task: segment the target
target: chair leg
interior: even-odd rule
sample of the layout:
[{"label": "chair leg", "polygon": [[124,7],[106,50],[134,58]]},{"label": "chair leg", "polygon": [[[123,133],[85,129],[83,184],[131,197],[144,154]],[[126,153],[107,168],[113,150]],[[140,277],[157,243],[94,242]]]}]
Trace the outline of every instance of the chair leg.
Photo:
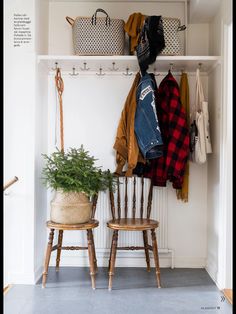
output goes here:
[{"label": "chair leg", "polygon": [[111,290],[112,290],[112,281],[114,273],[115,263],[117,247],[118,237],[118,230],[114,230],[113,233],[112,245],[111,258],[109,270],[109,280],[108,289]]},{"label": "chair leg", "polygon": [[111,262],[112,250],[112,245],[114,236],[114,232],[113,232],[111,244],[110,252],[109,261],[108,270],[108,274],[109,274]]},{"label": "chair leg", "polygon": [[46,284],[46,283],[48,272],[49,263],[51,255],[53,241],[54,235],[54,229],[50,229],[48,245],[47,246],[46,254],[45,259],[44,270],[42,278],[42,288],[45,288]]},{"label": "chair leg", "polygon": [[59,230],[58,239],[57,257],[56,260],[56,271],[59,271],[59,267],[60,261],[61,251],[63,236],[63,230]]},{"label": "chair leg", "polygon": [[152,243],[154,259],[156,272],[157,284],[158,288],[161,288],[160,277],[160,271],[159,262],[158,249],[156,236],[155,229],[152,229],[151,231],[152,239]]},{"label": "chair leg", "polygon": [[145,250],[146,261],[147,265],[147,271],[150,272],[150,259],[149,254],[148,243],[148,239],[147,230],[143,230],[143,238]]},{"label": "chair leg", "polygon": [[88,229],[87,232],[88,251],[89,257],[90,268],[90,272],[92,287],[95,291],[95,266],[94,259],[93,248],[92,239],[93,235],[92,234],[92,230],[90,229]]},{"label": "chair leg", "polygon": [[95,271],[97,274],[98,269],[97,264],[96,254],[94,242],[93,232],[91,230],[92,238],[92,243],[93,253],[94,259]]}]

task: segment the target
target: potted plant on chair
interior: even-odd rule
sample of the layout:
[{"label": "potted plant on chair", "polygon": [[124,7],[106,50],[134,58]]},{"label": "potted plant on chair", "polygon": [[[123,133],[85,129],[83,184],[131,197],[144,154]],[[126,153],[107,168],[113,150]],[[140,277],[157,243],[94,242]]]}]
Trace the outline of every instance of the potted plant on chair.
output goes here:
[{"label": "potted plant on chair", "polygon": [[108,171],[103,171],[98,167],[95,164],[96,159],[92,156],[90,156],[89,152],[84,150],[83,145],[79,149],[71,148],[66,152],[58,150],[50,155],[42,154],[46,162],[43,171],[43,184],[55,191],[55,195],[51,203],[51,209],[50,216],[52,222],[64,224],[75,224],[88,222],[91,217],[92,209],[92,197],[98,194],[98,192],[106,190],[112,182],[112,174]]}]

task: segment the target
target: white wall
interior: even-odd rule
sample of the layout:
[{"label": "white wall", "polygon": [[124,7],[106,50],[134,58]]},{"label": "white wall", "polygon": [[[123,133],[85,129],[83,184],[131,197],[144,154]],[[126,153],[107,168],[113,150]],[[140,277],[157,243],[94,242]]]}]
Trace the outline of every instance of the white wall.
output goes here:
[{"label": "white wall", "polygon": [[[185,24],[186,15],[184,2],[172,2],[167,3],[161,2],[157,3],[145,1],[145,3],[137,2],[130,2],[128,7],[125,3],[105,2],[101,2],[97,1],[88,3],[84,2],[60,2],[50,2],[50,11],[49,50],[49,54],[74,55],[72,36],[72,28],[65,18],[67,16],[72,17],[74,20],[76,16],[91,16],[97,8],[103,8],[112,17],[120,18],[127,21],[130,14],[134,12],[140,12],[149,15],[162,15],[166,17],[173,17],[180,18],[181,24]],[[186,32],[187,38],[186,55],[191,55],[200,56],[209,54],[209,24],[205,22],[205,23],[192,24],[192,21],[187,27]],[[180,32],[181,43],[184,45],[185,32]],[[128,42],[126,37],[126,52],[127,54]]]},{"label": "white wall", "polygon": [[222,55],[222,64],[215,69],[211,74],[209,78],[209,98],[212,104],[210,110],[213,147],[214,153],[209,157],[208,178],[208,189],[209,193],[208,200],[208,217],[207,270],[220,289],[232,287],[232,263],[231,258],[232,248],[231,244],[232,230],[230,233],[229,225],[232,218],[232,213],[231,192],[232,186],[230,173],[232,170],[231,162],[232,154],[231,139],[232,125],[230,113],[232,112],[232,101],[230,88],[231,80],[228,76],[231,70],[226,68],[231,64],[229,59],[230,55],[230,42],[226,40],[225,28],[232,20],[232,12],[231,10],[232,2],[226,0],[221,3],[219,11],[210,25],[210,50],[211,54]]},{"label": "white wall", "polygon": [[187,31],[187,50],[186,55],[201,56],[205,56],[209,55],[209,24],[206,23],[202,24],[194,24],[190,23],[192,24],[188,24],[186,31]]},{"label": "white wall", "polygon": [[[73,78],[67,74],[63,75],[65,87],[63,96],[64,106],[65,147],[78,147],[82,144],[99,159],[99,164],[106,168],[115,169],[115,153],[112,148],[114,141],[117,127],[123,105],[134,77],[114,76],[108,76],[100,77],[88,75],[83,75]],[[207,186],[207,164],[199,166],[190,163],[190,180],[189,203],[185,204],[177,200],[173,188],[168,185],[168,247],[174,250],[176,267],[204,267],[206,263],[206,240]],[[184,4],[153,3],[130,3],[129,8],[125,8],[125,3],[94,2],[89,4],[81,2],[75,3],[51,2],[49,14],[49,54],[73,54],[71,27],[65,20],[65,16],[76,17],[77,15],[84,16],[90,16],[98,7],[102,7],[112,16],[122,18],[126,21],[129,15],[134,12],[142,12],[148,14],[153,14],[156,5],[156,11],[165,16],[171,16],[180,17],[184,22]],[[188,39],[190,36],[190,43],[187,47],[189,55],[208,55],[208,24],[199,24],[200,30],[194,24],[188,27]],[[54,76],[50,75],[48,101],[49,113],[48,128],[49,144],[48,151],[52,152],[55,148],[55,95]],[[87,260],[73,262],[74,252],[61,252],[66,257],[61,259],[62,265],[77,265],[86,264]],[[97,215],[103,229],[110,212],[105,208],[100,208],[98,203],[98,212],[105,211],[106,215]],[[65,237],[64,241],[68,245],[75,242],[74,237],[84,242],[85,237],[72,233]],[[192,73],[189,77],[191,103],[194,101],[195,77]],[[170,260],[161,255],[161,266],[170,266]],[[203,77],[205,92],[207,96],[207,77]],[[101,247],[95,242],[99,250],[106,250],[111,246],[107,242],[107,247]],[[144,266],[145,260],[137,262],[137,266]],[[48,218],[50,209],[49,203],[51,196],[49,192],[48,201]],[[100,265],[104,265],[104,257],[99,260]],[[165,73],[156,79],[159,83]],[[51,260],[51,265],[55,265],[55,260]],[[118,266],[123,263],[118,261]],[[130,264],[136,266],[134,262]]]},{"label": "white wall", "polygon": [[[43,269],[45,250],[45,242],[47,235],[45,226],[47,202],[47,193],[46,188],[42,186],[41,176],[43,163],[41,154],[47,150],[47,133],[48,129],[47,122],[47,115],[48,111],[47,104],[47,74],[44,68],[36,65],[36,77],[35,83],[36,87],[35,100],[35,154],[35,217],[35,237],[34,241],[35,251],[35,264],[34,268],[35,278],[35,282],[41,276]],[[35,16],[36,20],[35,27],[35,32],[37,35],[35,38],[35,48],[36,54],[48,54],[48,23],[49,5],[48,0],[36,0]]]},{"label": "white wall", "polygon": [[27,0],[21,1],[6,1],[4,8],[5,21],[4,42],[4,83],[4,151],[4,181],[7,181],[16,175],[20,180],[8,190],[9,195],[4,197],[4,213],[5,217],[4,232],[5,237],[4,250],[4,254],[6,261],[6,275],[8,283],[26,281],[33,282],[34,256],[34,147],[35,143],[34,124],[34,120],[35,108],[34,104],[35,96],[35,86],[34,82],[35,72],[35,63],[34,42],[23,46],[14,48],[13,41],[13,14],[18,13],[27,14],[31,19],[32,23],[31,28],[33,38],[34,36],[34,2]]},{"label": "white wall", "polygon": [[220,187],[220,149],[221,127],[221,116],[222,94],[220,88],[215,88],[215,86],[219,86],[221,82],[221,68],[217,66],[217,69],[210,75],[209,80],[209,99],[211,104],[213,105],[209,106],[210,123],[211,135],[213,154],[209,155],[208,172],[208,211],[207,215],[208,227],[208,235],[207,239],[208,241],[207,245],[208,249],[207,264],[207,268],[212,278],[216,279],[216,275],[218,270],[218,256],[219,250],[218,246],[219,240],[219,225]]},{"label": "white wall", "polygon": [[[97,1],[93,2],[83,2],[81,1],[77,2],[50,2],[50,17],[49,46],[49,54],[74,55],[72,39],[72,26],[66,21],[65,17],[68,16],[74,19],[77,16],[85,16],[89,17],[93,15],[97,8],[103,8],[108,13],[111,18],[120,18],[127,22],[129,15],[135,12],[140,12],[149,15],[161,15],[169,17],[177,17],[181,19],[181,24],[185,24],[185,17],[184,2],[174,3],[167,3],[161,2],[157,3],[149,1],[139,2],[129,2],[129,4],[122,2],[101,2]],[[185,32],[181,32],[180,35],[182,39]],[[103,16],[100,12],[98,16]]]},{"label": "white wall", "polygon": [[[62,72],[64,83],[63,101],[64,105],[64,128],[65,148],[72,147],[79,147],[82,143],[98,160],[97,164],[115,171],[115,152],[113,146],[120,115],[127,95],[135,76],[126,77],[121,74],[113,76],[107,74],[102,77],[90,74],[86,75],[81,74],[75,78]],[[189,203],[184,203],[176,199],[175,191],[169,184],[167,201],[168,209],[168,248],[175,250],[175,267],[204,267],[206,262],[206,240],[207,186],[207,164],[200,166],[190,163],[190,180]],[[48,123],[48,135],[49,141],[48,152],[55,151],[55,124],[56,106],[54,74],[49,76],[48,97],[49,118]],[[98,204],[97,217],[100,222],[99,230],[106,229],[106,222],[110,217],[108,202],[105,200]],[[77,253],[63,251],[61,262],[63,266],[87,264],[88,260],[74,260]],[[98,265],[106,265],[108,257],[101,254],[110,248],[109,239],[104,248],[96,240],[95,232],[95,243],[99,253]],[[86,240],[84,235],[66,232],[65,245]],[[195,74],[189,74],[191,104],[193,103],[195,86]],[[145,259],[132,262],[128,259],[125,263],[135,266],[145,266]],[[170,266],[171,260],[161,255],[161,266]],[[205,92],[207,96],[207,76],[202,75],[202,79],[204,83]],[[166,73],[156,78],[159,83]],[[117,265],[123,266],[125,264],[118,260]],[[137,255],[133,252],[129,254],[130,258]],[[48,201],[48,218],[50,210],[50,205]],[[51,259],[51,265],[55,265],[55,260]],[[57,136],[58,142],[59,147],[59,136]],[[179,80],[179,76],[175,77]],[[49,194],[49,202],[51,197]]]},{"label": "white wall", "polygon": [[[45,224],[46,209],[39,177],[41,161],[38,161],[38,157],[41,152],[43,145],[46,145],[45,131],[47,126],[45,117],[45,101],[41,102],[42,98],[37,85],[36,77],[39,77],[36,67],[36,50],[41,53],[47,53],[47,5],[47,1],[13,0],[5,2],[4,11],[4,18],[5,22],[4,29],[4,99],[4,181],[6,182],[16,175],[20,180],[7,190],[4,199],[4,268],[5,284],[12,283],[34,283],[40,271],[38,267],[42,267],[42,237],[42,230],[40,226],[42,218]],[[15,48],[13,42],[13,13],[27,14],[31,21],[30,27],[32,34],[32,42]],[[36,11],[40,19],[35,21]],[[46,42],[42,43],[44,37]],[[46,18],[44,22],[43,16]]]},{"label": "white wall", "polygon": [[[45,224],[49,211],[45,212],[46,202],[49,208],[50,195],[46,200],[46,190],[41,186],[40,178],[42,163],[41,152],[54,150],[54,131],[55,90],[52,76],[47,83],[47,76],[42,68],[36,68],[36,53],[72,54],[71,30],[65,19],[66,15],[74,17],[83,13],[87,17],[91,10],[77,7],[82,3],[67,3],[67,10],[64,3],[50,3],[50,9],[48,13],[47,1],[12,0],[5,3],[5,35],[4,112],[4,171],[5,181],[15,176],[19,176],[19,181],[8,190],[9,195],[4,197],[4,234],[5,238],[4,249],[5,264],[7,269],[8,282],[21,283],[34,283],[41,272],[45,246],[47,238]],[[219,75],[221,75],[219,67],[211,75],[209,81],[209,100],[214,153],[210,158],[208,165],[200,166],[190,164],[190,182],[189,203],[185,204],[177,200],[173,189],[168,186],[168,214],[169,220],[168,247],[175,250],[176,267],[205,267],[207,258],[209,272],[214,278],[214,269],[218,270],[217,258],[219,230],[219,209],[217,196],[219,192],[219,143],[217,139],[217,133],[213,134],[219,119],[221,104],[218,96],[220,91],[216,86],[220,86]],[[64,102],[65,118],[65,146],[84,144],[99,160],[104,167],[114,168],[114,154],[112,147],[119,117],[126,96],[133,78],[119,77],[104,77],[86,76],[74,79],[63,75],[65,82]],[[203,55],[209,53],[217,55],[221,53],[221,42],[219,36],[221,15],[217,16],[209,29],[208,24],[200,24],[203,37],[191,37],[188,46],[188,54]],[[18,49],[12,47],[12,16],[17,10],[21,13],[28,13],[32,20],[32,30],[34,41],[31,45]],[[113,3],[102,3],[94,2],[92,12],[100,5],[108,10],[111,16],[121,16],[126,19],[122,12],[128,16],[130,12],[119,7],[112,10]],[[157,4],[157,10],[166,15],[179,16],[183,13],[182,7],[179,12],[175,7],[171,6],[172,11],[164,9],[163,4]],[[189,26],[188,37],[192,34],[198,34],[196,24]],[[194,78],[189,75],[191,100],[193,100]],[[74,235],[67,234],[64,243],[70,243],[75,241]],[[145,3],[145,10],[147,14],[154,11]],[[207,78],[203,77],[206,96],[208,82]],[[225,6],[219,14],[230,15]],[[130,7],[131,12],[137,11],[137,2],[134,8]],[[211,178],[207,186],[207,174]],[[95,125],[96,129],[96,143],[94,139]],[[210,33],[208,47],[207,42],[208,32]],[[165,266],[169,263],[165,264],[164,259],[160,262]],[[49,37],[47,30],[49,17]],[[139,7],[142,12],[144,7]],[[69,255],[69,265],[71,260]]]},{"label": "white wall", "polygon": [[209,1],[201,0],[189,0],[189,19],[190,23],[209,23],[211,20],[216,14],[220,6],[221,0],[207,0]]},{"label": "white wall", "polygon": [[227,210],[225,218],[225,247],[226,253],[225,260],[225,264],[224,268],[227,270],[225,276],[224,283],[224,287],[232,289],[233,285],[232,280],[233,282],[233,245],[233,231],[233,190],[232,182],[233,176],[233,160],[232,155],[233,143],[232,139],[233,139],[232,129],[233,123],[233,114],[232,97],[233,93],[232,82],[233,74],[232,39],[232,22],[226,26],[227,33],[225,37],[227,38],[226,43],[226,66],[227,68],[225,84],[225,90],[227,90],[227,94],[225,98],[225,103],[228,104],[226,113],[225,114],[225,138],[225,158],[226,168],[224,184],[226,197],[225,198],[225,206]]}]

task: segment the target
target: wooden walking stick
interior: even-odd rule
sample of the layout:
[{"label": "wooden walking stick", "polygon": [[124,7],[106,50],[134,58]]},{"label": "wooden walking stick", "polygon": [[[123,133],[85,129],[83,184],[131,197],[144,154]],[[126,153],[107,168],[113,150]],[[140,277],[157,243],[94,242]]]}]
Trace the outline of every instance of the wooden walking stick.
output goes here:
[{"label": "wooden walking stick", "polygon": [[60,110],[60,137],[61,151],[64,152],[64,134],[63,117],[63,109],[62,98],[62,94],[64,90],[64,84],[63,80],[61,76],[61,73],[60,68],[57,68],[56,70],[55,81],[58,93],[59,102]]},{"label": "wooden walking stick", "polygon": [[18,181],[18,177],[15,176],[14,178],[4,185],[4,191],[13,184],[17,181]]}]

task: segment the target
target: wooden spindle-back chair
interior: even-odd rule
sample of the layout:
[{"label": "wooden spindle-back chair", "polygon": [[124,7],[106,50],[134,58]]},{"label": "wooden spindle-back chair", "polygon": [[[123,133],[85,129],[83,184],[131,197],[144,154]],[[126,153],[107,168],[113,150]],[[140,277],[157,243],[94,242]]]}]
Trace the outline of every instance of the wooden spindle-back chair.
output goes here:
[{"label": "wooden spindle-back chair", "polygon": [[[116,254],[117,250],[144,250],[145,252],[147,267],[147,271],[150,271],[150,263],[149,250],[153,251],[154,260],[155,264],[157,285],[159,289],[161,287],[160,280],[160,273],[158,251],[156,235],[155,229],[158,227],[159,223],[157,220],[150,219],[152,203],[153,186],[150,179],[134,176],[129,178],[125,177],[117,176],[116,191],[115,194],[111,187],[109,191],[112,219],[106,223],[108,227],[113,230],[112,242],[111,247],[109,263],[109,282],[108,289],[112,290],[112,280],[114,273]],[[118,238],[118,233],[120,230],[127,231],[142,231],[144,246],[133,246],[119,247],[117,246]],[[148,231],[151,230],[152,245],[148,245]],[[141,182],[141,187],[138,192],[137,184],[138,182],[140,188],[140,180]],[[149,182],[149,189],[146,188]],[[137,197],[140,196],[140,201]],[[140,211],[137,210],[139,206]],[[147,189],[149,193],[146,193]]]},{"label": "wooden spindle-back chair", "polygon": [[[97,264],[95,248],[93,236],[93,232],[92,232],[94,228],[98,227],[99,223],[98,221],[94,219],[96,210],[98,196],[97,194],[92,197],[92,207],[91,218],[88,222],[79,224],[63,224],[55,223],[52,221],[47,221],[46,225],[50,230],[48,243],[46,251],[44,269],[42,279],[42,287],[45,288],[48,274],[48,270],[51,254],[52,251],[57,250],[56,265],[56,271],[59,271],[60,258],[61,254],[61,250],[88,250],[90,268],[90,272],[92,288],[95,289],[95,276],[97,272]],[[62,246],[63,234],[64,230],[87,230],[87,240],[88,246]],[[56,230],[58,230],[58,240],[57,244],[53,246],[54,232]]]}]

